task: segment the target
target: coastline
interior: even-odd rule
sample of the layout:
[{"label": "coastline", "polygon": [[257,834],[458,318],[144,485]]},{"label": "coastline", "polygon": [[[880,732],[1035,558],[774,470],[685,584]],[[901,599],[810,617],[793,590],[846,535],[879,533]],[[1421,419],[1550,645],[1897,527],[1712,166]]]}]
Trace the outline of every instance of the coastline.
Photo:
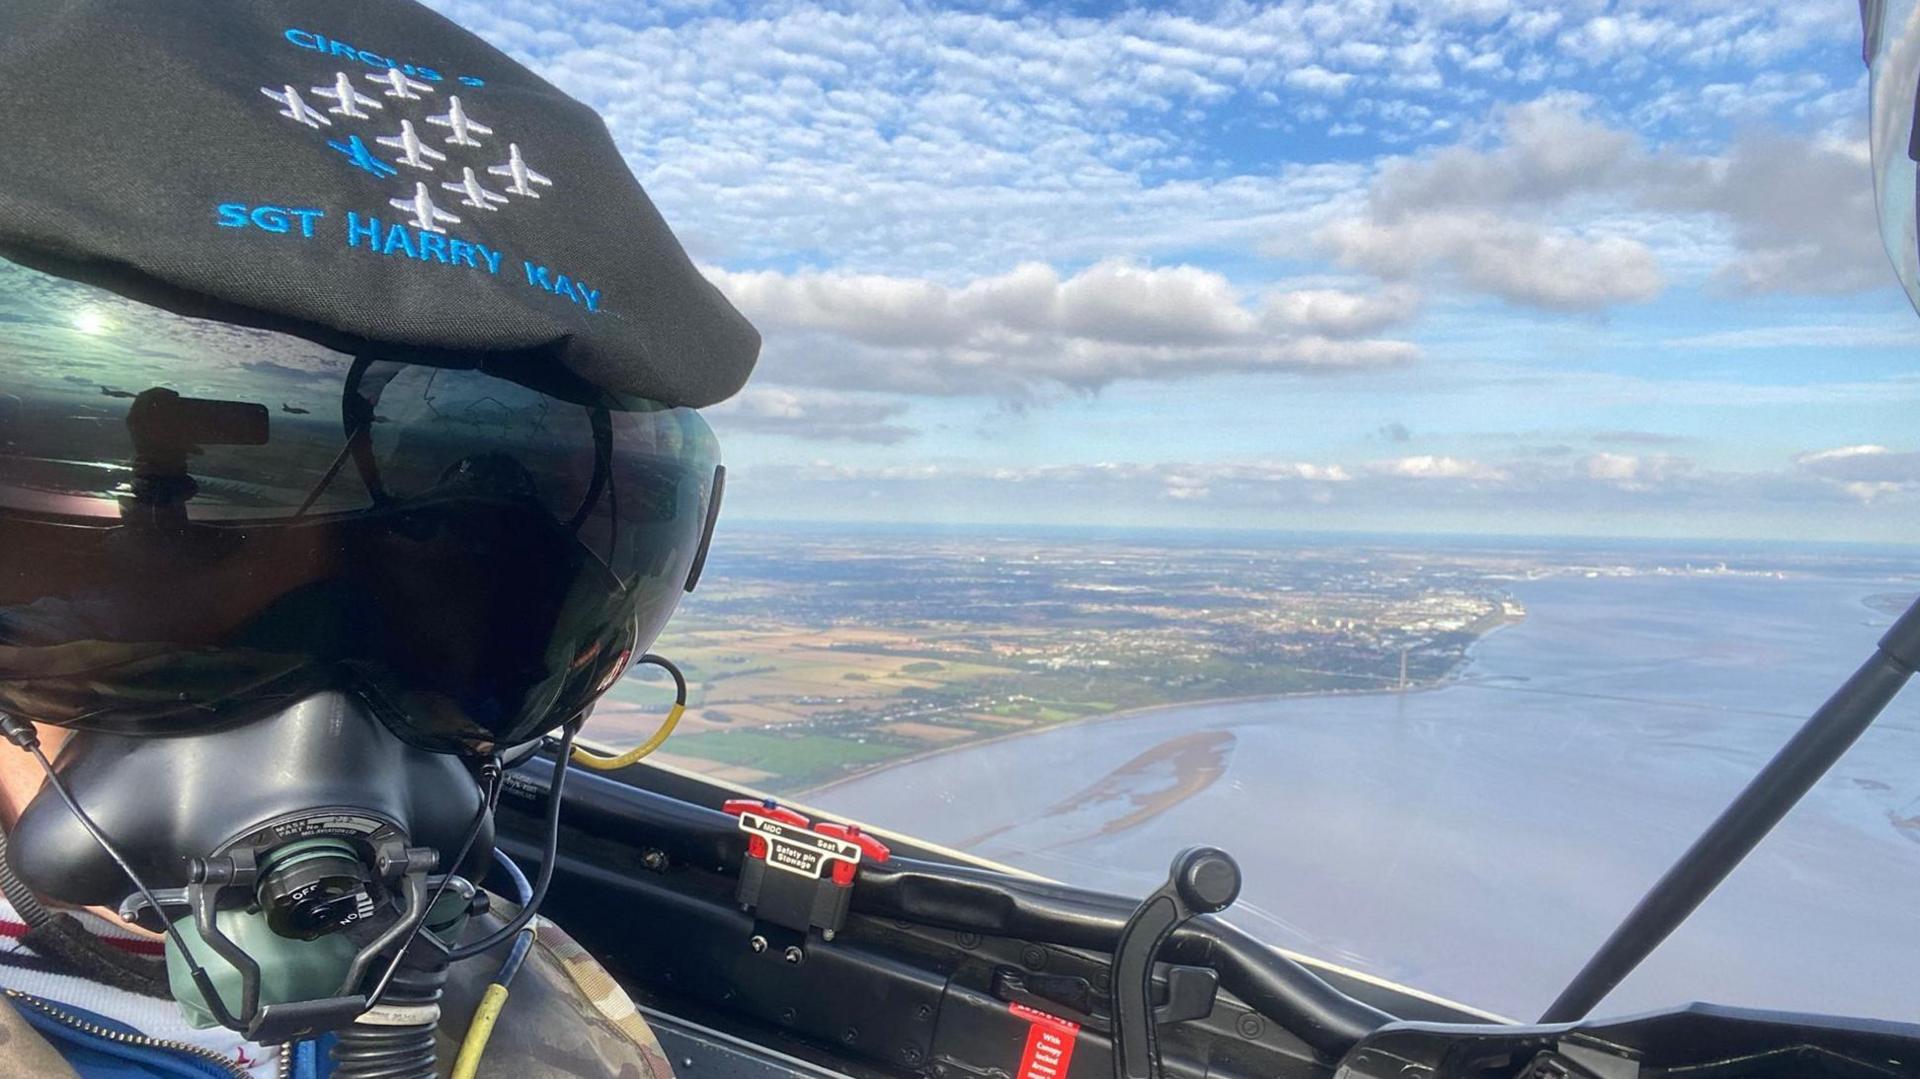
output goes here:
[{"label": "coastline", "polygon": [[1459,665],[1440,680],[1401,688],[1325,689],[1287,693],[1266,693],[1176,701],[1095,714],[944,746],[934,747],[882,761],[790,793],[788,797],[810,799],[846,784],[895,767],[923,762],[940,756],[1029,737],[1061,729],[1132,718],[1172,710],[1267,701],[1282,701],[1363,695],[1384,695],[1426,693],[1457,686],[1476,662],[1478,649],[1495,634],[1526,622],[1525,618],[1502,620],[1477,637],[1463,652]]},{"label": "coastline", "polygon": [[1287,701],[1333,697],[1427,693],[1457,685],[1472,659],[1470,647],[1458,673],[1439,681],[1401,688],[1305,691],[1290,693],[1267,693],[1176,701],[1089,715],[949,745],[935,747],[880,762],[791,793],[790,798],[811,798],[840,786],[895,767],[922,762],[940,756],[1034,736],[1071,727],[1080,727],[1175,710],[1266,701]]}]

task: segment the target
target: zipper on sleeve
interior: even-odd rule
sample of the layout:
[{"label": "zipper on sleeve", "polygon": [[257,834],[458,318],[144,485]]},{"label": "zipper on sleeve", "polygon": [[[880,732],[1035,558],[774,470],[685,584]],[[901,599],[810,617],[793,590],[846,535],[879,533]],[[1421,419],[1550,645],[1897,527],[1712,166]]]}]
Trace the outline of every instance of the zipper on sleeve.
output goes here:
[{"label": "zipper on sleeve", "polygon": [[[235,1079],[250,1079],[250,1073],[224,1056],[206,1048],[188,1043],[128,1034],[107,1028],[73,1015],[38,997],[8,988],[3,991],[8,1000],[31,1007],[41,1014],[89,1036],[129,1046],[152,1048],[184,1054],[218,1067]],[[289,1075],[290,1054],[282,1053],[281,1076]]]}]

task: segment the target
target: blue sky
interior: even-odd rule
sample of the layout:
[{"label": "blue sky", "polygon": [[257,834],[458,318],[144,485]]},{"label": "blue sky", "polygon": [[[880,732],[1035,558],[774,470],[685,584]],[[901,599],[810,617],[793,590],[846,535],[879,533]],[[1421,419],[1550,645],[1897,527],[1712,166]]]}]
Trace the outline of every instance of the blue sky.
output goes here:
[{"label": "blue sky", "polygon": [[1855,1],[1517,4],[1501,0],[1163,5],[646,4],[437,1],[437,6],[602,111],[634,170],[710,277],[764,330],[764,359],[749,389],[711,414],[726,449],[734,518],[971,521],[1902,540],[1920,523],[1920,460],[1915,437],[1920,326],[1889,272],[1873,220]]}]

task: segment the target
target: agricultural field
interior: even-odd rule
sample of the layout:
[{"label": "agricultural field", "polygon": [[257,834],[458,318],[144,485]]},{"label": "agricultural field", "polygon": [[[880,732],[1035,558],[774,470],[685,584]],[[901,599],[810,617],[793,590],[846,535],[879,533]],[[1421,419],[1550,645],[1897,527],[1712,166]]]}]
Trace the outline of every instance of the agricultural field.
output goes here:
[{"label": "agricultural field", "polygon": [[[677,731],[654,760],[751,787],[789,794],[952,747],[1155,705],[1240,696],[1414,689],[1448,678],[1475,639],[1522,614],[1491,573],[1450,563],[1439,573],[1405,559],[1304,552],[1232,552],[1096,542],[952,541],[747,534],[730,537],[654,651],[678,662],[689,681],[689,706]],[[612,749],[638,744],[653,732],[671,701],[670,684],[659,669],[639,666],[600,703],[585,735]]]}]

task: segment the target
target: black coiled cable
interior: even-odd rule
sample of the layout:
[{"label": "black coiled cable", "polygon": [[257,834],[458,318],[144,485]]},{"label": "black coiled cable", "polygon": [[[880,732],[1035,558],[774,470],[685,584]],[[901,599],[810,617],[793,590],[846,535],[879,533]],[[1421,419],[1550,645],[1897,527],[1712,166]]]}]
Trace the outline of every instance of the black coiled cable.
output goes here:
[{"label": "black coiled cable", "polygon": [[[379,1024],[366,1022],[365,1017],[340,1032],[331,1053],[336,1079],[434,1079],[437,1060],[435,1037],[437,1020],[411,1024]],[[400,968],[393,977],[383,998],[383,1007],[405,1008],[433,1006],[435,1014],[449,972],[443,961],[428,969]]]}]

